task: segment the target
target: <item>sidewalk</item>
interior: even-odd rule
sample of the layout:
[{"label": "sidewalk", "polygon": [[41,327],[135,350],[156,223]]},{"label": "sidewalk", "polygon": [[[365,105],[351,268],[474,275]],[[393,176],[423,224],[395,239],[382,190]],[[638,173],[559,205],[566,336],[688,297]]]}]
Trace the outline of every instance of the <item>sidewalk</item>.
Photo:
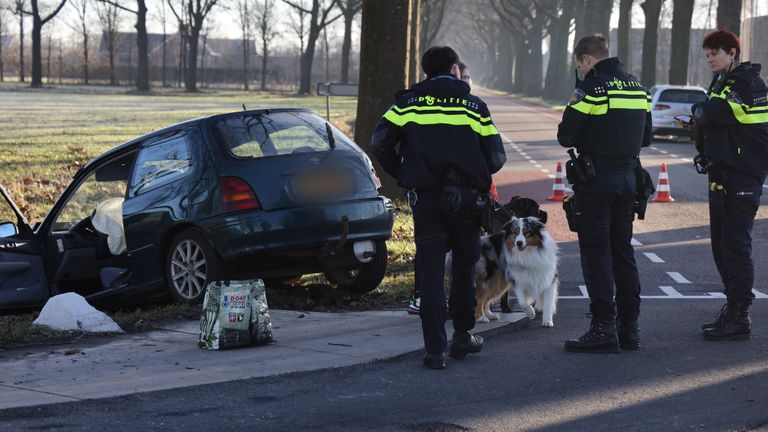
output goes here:
[{"label": "sidewalk", "polygon": [[[222,351],[208,351],[197,348],[198,321],[182,321],[169,324],[158,330],[141,334],[123,335],[102,339],[89,339],[71,344],[0,351],[0,409],[101,398],[236,380],[368,363],[394,357],[423,348],[419,318],[401,311],[377,311],[353,313],[327,313],[272,310],[271,314],[275,341],[269,345]],[[524,317],[523,313],[503,314],[500,321],[477,325],[476,332],[482,332],[518,321]]]}]

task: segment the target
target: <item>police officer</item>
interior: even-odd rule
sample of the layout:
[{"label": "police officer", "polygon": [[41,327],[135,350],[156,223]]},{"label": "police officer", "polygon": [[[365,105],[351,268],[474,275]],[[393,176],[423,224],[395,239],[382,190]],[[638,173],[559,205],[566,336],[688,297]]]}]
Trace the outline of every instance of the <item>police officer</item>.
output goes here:
[{"label": "police officer", "polygon": [[421,65],[427,78],[399,96],[395,104],[384,114],[373,135],[371,148],[384,170],[398,180],[398,184],[408,190],[407,195],[413,210],[416,252],[421,282],[421,298],[420,311],[426,354],[423,360],[425,366],[435,369],[446,368],[447,338],[444,325],[448,315],[443,287],[446,251],[452,249],[453,254],[449,307],[454,329],[449,355],[456,360],[482,349],[483,339],[470,333],[474,326],[475,291],[473,283],[474,263],[480,257],[478,207],[488,200],[487,195],[491,182],[491,174],[499,170],[506,160],[502,142],[484,102],[470,93],[469,85],[459,79],[459,57],[451,47],[432,47],[423,54]]},{"label": "police officer", "polygon": [[739,63],[740,45],[737,35],[727,30],[717,30],[705,36],[703,46],[709,66],[715,76],[709,89],[708,100],[693,106],[693,118],[698,130],[695,149],[700,153],[695,160],[698,172],[708,173],[711,246],[716,266],[724,284],[727,301],[714,321],[703,325],[703,336],[709,340],[748,339],[752,328],[749,310],[753,297],[754,267],[751,255],[751,231],[762,193],[762,186],[768,173],[768,89],[765,81],[760,75],[761,65],[747,62]]},{"label": "police officer", "polygon": [[580,250],[582,271],[590,298],[591,323],[588,331],[581,337],[566,341],[565,350],[572,352],[619,352],[620,348],[632,350],[639,349],[638,324],[640,297],[640,283],[631,243],[636,192],[636,171],[639,167],[639,154],[641,147],[650,145],[651,118],[648,92],[635,77],[627,73],[618,58],[608,58],[609,50],[606,39],[599,33],[583,37],[575,46],[574,55],[578,69],[586,77],[578,85],[565,111],[558,129],[558,141],[564,147],[575,147],[579,153],[578,164],[583,177],[574,183],[573,212]]}]

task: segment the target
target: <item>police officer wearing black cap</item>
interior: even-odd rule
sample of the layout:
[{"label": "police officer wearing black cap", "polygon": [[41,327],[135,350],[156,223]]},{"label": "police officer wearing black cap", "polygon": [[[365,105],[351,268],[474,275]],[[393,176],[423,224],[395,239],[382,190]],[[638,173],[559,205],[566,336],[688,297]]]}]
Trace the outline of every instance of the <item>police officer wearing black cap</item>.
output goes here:
[{"label": "police officer wearing black cap", "polygon": [[755,215],[759,206],[764,181],[768,172],[768,86],[760,75],[761,65],[747,62],[739,63],[740,45],[737,35],[727,30],[718,30],[706,35],[703,45],[709,66],[715,75],[709,90],[707,101],[694,104],[692,111],[697,134],[696,147],[699,154],[695,159],[697,170],[709,176],[709,202],[711,245],[716,266],[723,282],[727,301],[714,321],[702,325],[703,336],[710,340],[746,339],[750,337],[751,323],[749,308],[753,298],[754,266],[751,254],[751,234]]},{"label": "police officer wearing black cap", "polygon": [[[385,171],[397,179],[399,185],[408,190],[407,196],[413,211],[415,238],[421,283],[421,298],[420,311],[426,354],[423,360],[425,366],[435,369],[446,368],[446,351],[453,359],[460,359],[471,353],[480,352],[483,339],[470,333],[475,324],[474,310],[476,301],[473,280],[474,265],[479,257],[479,213],[492,204],[487,192],[491,184],[491,174],[499,170],[507,160],[502,142],[485,103],[471,94],[469,85],[459,79],[459,57],[451,47],[432,47],[423,54],[421,65],[427,79],[398,95],[396,102],[383,116],[374,133],[371,144],[373,152]],[[443,285],[446,253],[449,249],[453,252],[449,311],[447,310]],[[448,349],[445,322],[450,312],[454,330],[450,349]]]},{"label": "police officer wearing black cap", "polygon": [[583,37],[574,48],[574,55],[578,68],[585,77],[578,85],[565,111],[558,129],[558,141],[564,147],[575,147],[580,157],[568,166],[568,176],[576,195],[569,202],[569,216],[578,235],[582,269],[590,299],[591,322],[589,330],[579,338],[566,341],[565,348],[571,352],[619,352],[620,348],[632,350],[639,349],[638,322],[640,299],[640,283],[631,243],[637,188],[636,174],[639,169],[639,154],[641,147],[650,145],[651,130],[650,97],[646,90],[636,78],[626,72],[618,58],[608,58],[609,51],[606,39],[600,33]]}]

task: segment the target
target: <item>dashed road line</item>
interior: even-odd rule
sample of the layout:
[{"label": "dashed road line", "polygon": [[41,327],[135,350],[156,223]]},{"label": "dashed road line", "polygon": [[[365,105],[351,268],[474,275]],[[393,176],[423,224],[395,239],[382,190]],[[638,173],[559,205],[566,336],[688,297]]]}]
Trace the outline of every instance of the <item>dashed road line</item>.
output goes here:
[{"label": "dashed road line", "polygon": [[754,289],[752,291],[755,296],[755,298],[766,299],[768,298],[768,295],[765,294]]},{"label": "dashed road line", "polygon": [[683,295],[672,287],[670,286],[659,286],[659,287],[667,296],[675,298],[683,297]]},{"label": "dashed road line", "polygon": [[726,298],[726,296],[724,293],[720,292],[709,292],[708,295],[717,298]]},{"label": "dashed road line", "polygon": [[658,263],[664,263],[666,262],[657,255],[658,254],[647,252],[643,253],[651,262]]},{"label": "dashed road line", "polygon": [[588,293],[587,288],[585,285],[579,285],[579,288],[581,292],[583,297],[588,297]]},{"label": "dashed road line", "polygon": [[692,283],[681,274],[682,273],[677,272],[667,272],[667,273],[676,283],[685,284],[689,284]]},{"label": "dashed road line", "polygon": [[642,246],[643,244],[637,240],[633,237],[632,237],[631,241],[631,245],[634,246]]}]

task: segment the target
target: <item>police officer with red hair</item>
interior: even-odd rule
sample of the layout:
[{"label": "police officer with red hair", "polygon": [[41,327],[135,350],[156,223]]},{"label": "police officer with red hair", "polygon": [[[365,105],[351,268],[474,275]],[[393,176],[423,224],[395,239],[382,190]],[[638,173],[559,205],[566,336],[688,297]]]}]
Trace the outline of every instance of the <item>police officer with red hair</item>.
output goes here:
[{"label": "police officer with red hair", "polygon": [[760,75],[761,65],[740,61],[740,42],[735,34],[726,30],[718,30],[707,34],[702,45],[710,68],[715,75],[709,88],[708,99],[692,106],[693,122],[697,130],[696,148],[699,154],[694,160],[699,173],[708,174],[711,245],[715,263],[724,285],[727,302],[713,321],[703,325],[703,336],[709,340],[748,339],[751,331],[749,308],[753,298],[754,266],[751,254],[751,234],[755,215],[759,206],[763,183],[768,173],[768,86]]}]

